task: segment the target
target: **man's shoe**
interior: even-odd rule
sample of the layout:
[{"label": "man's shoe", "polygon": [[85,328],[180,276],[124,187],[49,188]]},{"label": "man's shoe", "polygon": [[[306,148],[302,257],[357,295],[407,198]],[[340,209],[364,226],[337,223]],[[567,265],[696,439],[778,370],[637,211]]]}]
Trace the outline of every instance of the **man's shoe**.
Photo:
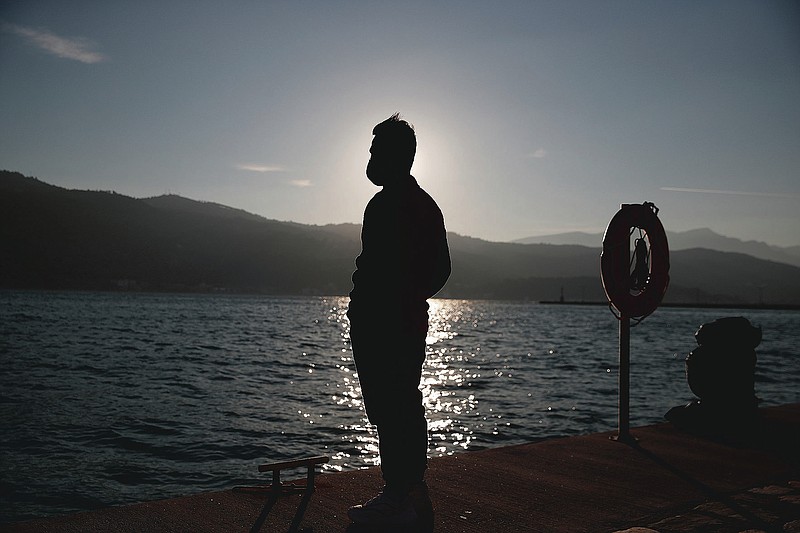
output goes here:
[{"label": "man's shoe", "polygon": [[432,532],[434,528],[434,511],[428,488],[424,481],[414,485],[410,489],[409,497],[417,516],[417,523],[420,533],[427,532]]},{"label": "man's shoe", "polygon": [[379,494],[362,505],[353,506],[348,511],[348,515],[352,522],[360,525],[377,526],[408,525],[414,522],[418,519],[411,500],[408,496],[397,497],[382,490]]}]

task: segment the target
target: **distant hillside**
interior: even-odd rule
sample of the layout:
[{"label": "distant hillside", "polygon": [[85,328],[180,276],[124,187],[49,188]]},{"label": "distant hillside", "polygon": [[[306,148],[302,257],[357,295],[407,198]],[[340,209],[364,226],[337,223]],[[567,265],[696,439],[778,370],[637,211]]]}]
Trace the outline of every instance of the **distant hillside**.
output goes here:
[{"label": "distant hillside", "polygon": [[[318,226],[276,221],[210,202],[199,202],[172,195],[140,200],[109,192],[66,190],[17,173],[0,170],[0,288],[181,291],[226,291],[277,294],[347,294],[351,287],[350,278],[360,246],[360,225],[350,224]],[[562,292],[568,301],[605,301],[599,277],[599,248],[571,245],[497,243],[449,233],[454,273],[440,296],[459,298],[483,298],[556,300]],[[696,248],[671,253],[672,280],[666,301],[687,303],[774,304],[800,304],[800,268],[743,255]]]},{"label": "distant hillside", "polygon": [[[696,248],[703,248],[717,251],[738,253],[750,255],[761,259],[789,264],[795,266],[800,266],[800,246],[786,247],[773,246],[759,241],[746,241],[718,234],[707,228],[702,228],[681,232],[675,232],[667,231],[670,250],[684,250]],[[579,245],[598,248],[602,247],[603,235],[600,233],[569,232],[557,234],[525,238],[512,241],[516,243],[533,244]]]},{"label": "distant hillside", "polygon": [[522,244],[540,244],[563,245],[576,245],[597,248],[601,247],[603,238],[603,233],[571,232],[565,232],[556,234],[526,237],[512,241],[513,243]]},{"label": "distant hillside", "polygon": [[315,227],[269,220],[221,206],[175,198],[139,200],[108,192],[70,191],[4,171],[0,176],[0,240],[4,254],[0,259],[0,286],[27,288],[174,290],[224,290],[280,294],[343,294],[349,290],[353,260],[359,249],[358,242]]},{"label": "distant hillside", "polygon": [[266,220],[265,218],[242,210],[210,202],[201,202],[192,200],[175,195],[170,194],[156,197],[146,198],[142,200],[146,204],[159,209],[227,219],[243,219],[258,222],[262,222]]}]

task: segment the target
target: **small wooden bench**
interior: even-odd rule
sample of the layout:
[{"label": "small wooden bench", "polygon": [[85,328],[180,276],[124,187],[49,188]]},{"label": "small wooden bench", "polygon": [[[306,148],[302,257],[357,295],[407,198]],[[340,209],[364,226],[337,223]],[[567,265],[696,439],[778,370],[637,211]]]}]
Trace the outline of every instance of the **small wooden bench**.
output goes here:
[{"label": "small wooden bench", "polygon": [[[330,459],[327,455],[310,457],[280,462],[258,465],[258,472],[272,472],[271,485],[259,487],[238,487],[233,490],[245,492],[269,493],[269,497],[258,518],[251,529],[251,533],[257,533],[263,525],[269,512],[280,496],[303,492],[303,498],[299,504],[288,533],[297,533],[301,521],[314,489],[314,481],[317,465],[328,463]],[[292,483],[283,484],[280,479],[280,471],[307,467],[306,485]]]},{"label": "small wooden bench", "polygon": [[[274,463],[264,464],[258,466],[258,472],[272,472],[271,489],[285,491],[290,493],[294,492],[313,491],[316,466],[320,464],[328,463],[330,459],[328,456],[316,456],[312,457]],[[307,467],[306,485],[282,485],[280,478],[280,472],[283,470],[296,469],[294,468]]]}]

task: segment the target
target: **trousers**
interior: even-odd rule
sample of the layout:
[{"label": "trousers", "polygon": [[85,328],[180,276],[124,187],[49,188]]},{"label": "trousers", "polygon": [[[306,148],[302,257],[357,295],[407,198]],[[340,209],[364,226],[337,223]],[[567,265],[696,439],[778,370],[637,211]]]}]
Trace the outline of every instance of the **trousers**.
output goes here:
[{"label": "trousers", "polygon": [[369,421],[377,427],[382,474],[387,488],[407,492],[411,486],[422,481],[427,467],[428,432],[421,392],[419,388],[425,356],[426,331],[419,328],[391,328],[367,322],[360,324],[351,322],[350,335],[354,359],[362,392],[365,408]]}]

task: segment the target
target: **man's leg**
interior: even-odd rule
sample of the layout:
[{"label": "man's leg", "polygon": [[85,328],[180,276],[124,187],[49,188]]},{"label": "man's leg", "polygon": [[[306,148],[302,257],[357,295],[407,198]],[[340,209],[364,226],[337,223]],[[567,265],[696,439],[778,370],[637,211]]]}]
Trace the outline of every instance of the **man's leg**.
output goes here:
[{"label": "man's leg", "polygon": [[397,362],[390,377],[391,381],[386,391],[390,399],[389,413],[378,421],[377,426],[379,437],[382,473],[388,488],[407,494],[411,486],[422,482],[427,463],[428,432],[421,392],[419,388],[423,363],[425,356],[425,342],[424,337],[415,336],[406,338],[396,344],[391,355]]},{"label": "man's leg", "polygon": [[354,522],[376,524],[415,520],[416,514],[410,501],[409,492],[414,485],[422,482],[427,463],[427,423],[419,387],[425,355],[425,334],[410,335],[406,333],[366,331],[353,328],[351,334],[354,358],[357,367],[367,414],[370,420],[378,429],[382,472],[386,485],[381,494],[363,506],[352,507],[349,514]]}]

